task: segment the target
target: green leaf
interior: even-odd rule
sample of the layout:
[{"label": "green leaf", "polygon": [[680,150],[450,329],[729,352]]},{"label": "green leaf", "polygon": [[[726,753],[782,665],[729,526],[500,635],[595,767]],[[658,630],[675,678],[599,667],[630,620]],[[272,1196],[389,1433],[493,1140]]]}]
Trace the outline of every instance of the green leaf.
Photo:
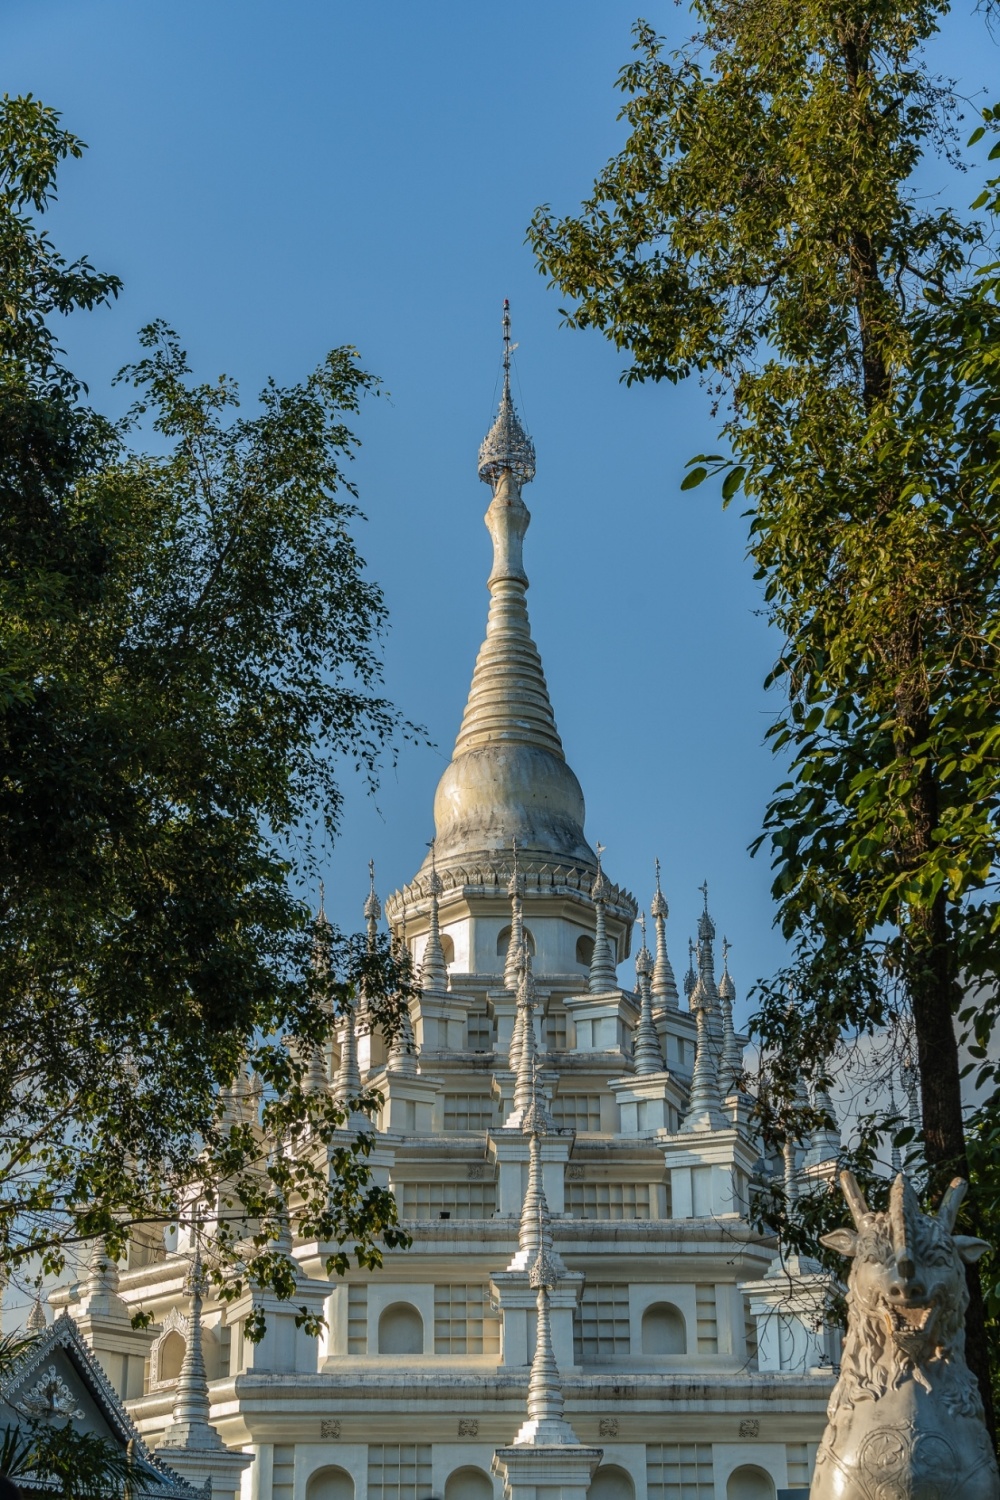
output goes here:
[{"label": "green leaf", "polygon": [[738,491],[743,481],[746,471],[745,466],[738,465],[730,471],[723,482],[722,495],[724,502],[728,503]]},{"label": "green leaf", "polygon": [[683,491],[693,489],[702,483],[708,475],[708,471],[703,465],[690,470],[685,476],[681,483],[680,488]]}]

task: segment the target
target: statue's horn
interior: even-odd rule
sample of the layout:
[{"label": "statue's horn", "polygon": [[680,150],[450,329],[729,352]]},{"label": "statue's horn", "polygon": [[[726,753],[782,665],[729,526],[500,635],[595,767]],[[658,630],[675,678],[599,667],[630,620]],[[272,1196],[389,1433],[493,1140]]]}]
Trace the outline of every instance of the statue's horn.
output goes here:
[{"label": "statue's horn", "polygon": [[910,1279],[914,1274],[914,1263],[911,1253],[911,1229],[914,1212],[920,1208],[912,1189],[903,1174],[899,1172],[892,1185],[889,1198],[889,1219],[892,1242],[900,1275]]},{"label": "statue's horn", "polygon": [[955,1178],[949,1185],[942,1198],[937,1214],[938,1221],[949,1234],[953,1232],[959,1208],[967,1191],[968,1182],[961,1178]]},{"label": "statue's horn", "polygon": [[850,1171],[845,1170],[840,1173],[840,1182],[844,1196],[857,1228],[861,1228],[863,1220],[869,1216],[869,1211],[863,1195],[854,1176]]}]

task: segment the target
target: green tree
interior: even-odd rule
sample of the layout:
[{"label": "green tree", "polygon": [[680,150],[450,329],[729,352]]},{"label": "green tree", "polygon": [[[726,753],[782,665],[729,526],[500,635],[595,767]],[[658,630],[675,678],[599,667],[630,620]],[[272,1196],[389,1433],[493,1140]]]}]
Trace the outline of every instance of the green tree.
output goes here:
[{"label": "green tree", "polygon": [[[766,814],[782,928],[794,943],[795,965],[765,990],[757,1027],[770,1073],[761,1115],[775,1135],[794,1130],[795,1087],[824,1069],[840,1038],[900,1021],[913,1030],[923,1116],[922,1146],[932,1195],[967,1164],[954,1020],[969,984],[996,973],[998,782],[996,359],[995,285],[974,278],[982,233],[919,188],[918,169],[929,152],[953,152],[954,99],[930,71],[925,51],[948,8],[940,3],[786,5],[783,0],[698,0],[699,35],[670,57],[647,24],[636,27],[636,58],[621,74],[629,136],[578,216],[556,221],[542,208],[529,230],[542,269],[575,301],[568,322],[598,328],[629,354],[627,381],[702,376],[725,411],[722,430],[733,456],[696,460],[684,487],[721,472],[726,502],[742,489],[750,503],[750,550],[784,644],[774,675],[788,690],[770,740],[792,763]],[[988,1358],[977,1275],[973,1269],[968,1349],[989,1406]],[[993,1021],[993,1003],[973,1008],[982,1046]]]},{"label": "green tree", "polygon": [[[234,382],[194,383],[175,334],[159,323],[142,331],[142,356],[120,376],[139,392],[130,418],[113,425],[86,405],[81,385],[62,364],[51,318],[114,298],[118,280],[60,256],[36,222],[53,198],[59,164],[83,150],[52,110],[27,97],[0,103],[0,527],[0,996],[0,1259],[10,1269],[39,1254],[58,1268],[69,1244],[97,1236],[117,1257],[133,1231],[190,1217],[212,1227],[215,1275],[231,1294],[250,1278],[290,1294],[294,1278],[279,1242],[288,1215],[330,1248],[329,1265],[342,1269],[348,1252],[377,1265],[383,1246],[403,1244],[391,1195],[372,1184],[364,1162],[372,1137],[348,1128],[351,1100],[333,1099],[310,1066],[363,987],[371,1019],[392,1034],[407,985],[406,967],[386,950],[315,925],[295,889],[312,877],[319,840],[335,831],[343,798],[337,773],[346,760],[372,782],[384,747],[409,729],[379,691],[384,598],[367,576],[352,533],[360,516],[346,466],[358,442],[346,423],[376,384],[350,348],[335,349],[301,385],[266,385],[254,415],[240,415]],[[361,1093],[354,1107],[372,1112],[377,1098]],[[141,451],[144,430],[157,451]]]}]

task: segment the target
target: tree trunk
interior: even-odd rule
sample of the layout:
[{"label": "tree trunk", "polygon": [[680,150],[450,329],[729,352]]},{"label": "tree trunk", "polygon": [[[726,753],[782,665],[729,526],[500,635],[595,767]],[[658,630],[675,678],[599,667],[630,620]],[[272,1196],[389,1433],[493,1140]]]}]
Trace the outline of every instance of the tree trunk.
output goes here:
[{"label": "tree trunk", "polygon": [[[929,1190],[938,1198],[953,1177],[969,1178],[962,1105],[959,1050],[953,1021],[961,998],[957,962],[948,927],[946,899],[941,892],[930,908],[903,908],[901,929],[906,952],[906,972],[916,1037],[926,1159],[929,1171]],[[997,1446],[996,1418],[993,1404],[985,1308],[978,1265],[965,1267],[970,1300],[966,1318],[966,1353],[969,1366],[978,1381],[987,1426],[993,1445]],[[938,785],[929,763],[916,779],[912,805],[912,837],[902,856],[904,865],[916,866],[932,850],[932,835],[939,821]],[[911,700],[899,715],[907,749],[923,742],[930,727],[926,707],[913,705]]]}]

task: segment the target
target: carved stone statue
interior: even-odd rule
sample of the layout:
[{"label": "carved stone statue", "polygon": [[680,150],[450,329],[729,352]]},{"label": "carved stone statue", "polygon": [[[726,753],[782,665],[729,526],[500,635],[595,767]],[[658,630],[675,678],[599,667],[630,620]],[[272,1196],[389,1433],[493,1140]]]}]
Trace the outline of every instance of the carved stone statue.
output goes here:
[{"label": "carved stone statue", "polygon": [[985,1241],[953,1233],[955,1218],[967,1184],[959,1178],[951,1182],[935,1218],[924,1214],[908,1181],[900,1173],[891,1188],[888,1212],[871,1213],[853,1176],[845,1171],[840,1180],[856,1229],[841,1228],[824,1237],[823,1244],[852,1258],[848,1292],[848,1323],[840,1375],[829,1402],[828,1423],[818,1455],[810,1500],[1000,1500],[1000,1477],[985,1426],[978,1388],[965,1361],[964,1317],[969,1302],[963,1263],[977,1260],[989,1247]]}]

